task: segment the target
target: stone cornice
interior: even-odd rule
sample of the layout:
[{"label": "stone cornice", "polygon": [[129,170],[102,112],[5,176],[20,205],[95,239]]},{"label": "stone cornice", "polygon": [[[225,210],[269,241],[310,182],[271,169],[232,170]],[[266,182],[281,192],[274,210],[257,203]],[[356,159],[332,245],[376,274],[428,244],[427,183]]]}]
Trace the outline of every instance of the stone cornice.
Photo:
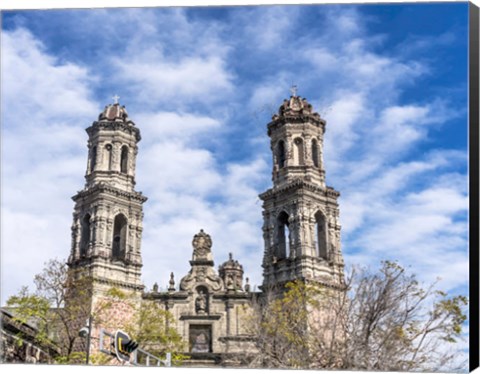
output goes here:
[{"label": "stone cornice", "polygon": [[144,203],[148,198],[142,195],[142,193],[133,191],[134,192],[125,191],[115,187],[103,183],[99,183],[90,188],[79,191],[76,195],[71,198],[76,202],[78,199],[87,197],[97,193],[108,193],[115,196],[125,198],[129,200],[134,200],[140,203]]},{"label": "stone cornice", "polygon": [[[314,284],[318,286],[321,286],[337,290],[345,291],[347,286],[343,283],[338,283],[334,281],[330,281],[317,279],[309,279],[307,280],[301,277],[297,277],[295,281],[300,281],[306,284]],[[262,291],[262,296],[266,296],[270,293],[275,293],[279,291],[285,290],[285,285],[293,280],[287,280],[283,281],[280,281],[266,288],[264,284],[259,287]]]},{"label": "stone cornice", "polygon": [[198,260],[190,260],[189,262],[192,267],[197,266],[207,266],[214,267],[214,261],[212,260],[205,260],[202,259]]},{"label": "stone cornice", "polygon": [[143,300],[144,299],[153,300],[174,301],[185,300],[189,297],[189,292],[183,291],[163,292],[159,292],[154,291],[150,292],[147,292],[142,295]]},{"label": "stone cornice", "polygon": [[70,267],[97,265],[100,263],[95,261],[100,260],[102,265],[106,263],[110,264],[114,266],[119,266],[121,267],[126,266],[137,267],[139,272],[143,265],[138,262],[134,262],[128,259],[113,259],[109,257],[109,256],[105,254],[101,255],[97,253],[92,254],[87,257],[69,258],[66,264]]},{"label": "stone cornice", "polygon": [[111,286],[115,286],[134,290],[139,291],[143,291],[145,287],[144,285],[133,284],[105,278],[101,277],[93,277],[93,281],[98,283],[105,284]]},{"label": "stone cornice", "polygon": [[113,130],[111,131],[119,130],[123,131],[131,135],[135,136],[137,142],[141,140],[140,130],[128,122],[126,123],[122,122],[106,121],[94,121],[92,125],[86,129],[86,131],[90,137],[98,130]]},{"label": "stone cornice", "polygon": [[296,178],[289,182],[284,185],[274,187],[270,189],[259,195],[260,199],[264,200],[274,195],[280,194],[288,191],[294,189],[303,188],[311,191],[317,193],[324,195],[328,197],[337,198],[340,196],[340,193],[331,187],[327,186],[325,189],[315,184],[308,182],[300,178]]},{"label": "stone cornice", "polygon": [[218,300],[226,301],[231,300],[247,300],[251,299],[251,292],[241,291],[227,291],[221,293],[213,294],[212,297],[213,299]]},{"label": "stone cornice", "polygon": [[271,121],[267,126],[268,132],[269,137],[273,130],[283,125],[290,124],[309,124],[317,126],[322,128],[323,132],[325,132],[326,121],[322,119],[317,115],[311,114],[306,114],[300,115],[284,115],[276,118]]},{"label": "stone cornice", "polygon": [[220,314],[208,314],[200,315],[202,314],[197,315],[181,314],[180,316],[180,320],[218,320],[223,316]]},{"label": "stone cornice", "polygon": [[219,337],[219,341],[224,342],[230,341],[243,342],[254,342],[258,340],[258,338],[252,335],[235,335],[233,336],[225,336]]}]

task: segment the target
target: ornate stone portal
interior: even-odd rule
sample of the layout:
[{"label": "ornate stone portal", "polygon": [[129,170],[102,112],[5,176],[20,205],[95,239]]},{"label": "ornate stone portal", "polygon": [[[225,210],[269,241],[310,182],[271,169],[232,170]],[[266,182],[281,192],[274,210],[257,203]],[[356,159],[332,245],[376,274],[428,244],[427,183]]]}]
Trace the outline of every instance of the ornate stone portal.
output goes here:
[{"label": "ornate stone portal", "polygon": [[220,275],[215,271],[212,249],[212,240],[209,234],[201,230],[194,237],[192,243],[193,247],[190,272],[181,279],[178,292],[170,287],[167,292],[155,292],[144,293],[144,298],[161,304],[175,316],[177,330],[189,344],[189,351],[194,359],[212,359],[211,354],[229,354],[237,352],[255,352],[253,337],[249,335],[248,327],[245,321],[246,310],[251,308],[252,299],[257,295],[253,293],[243,289],[243,267],[230,255],[230,259],[218,267]]}]

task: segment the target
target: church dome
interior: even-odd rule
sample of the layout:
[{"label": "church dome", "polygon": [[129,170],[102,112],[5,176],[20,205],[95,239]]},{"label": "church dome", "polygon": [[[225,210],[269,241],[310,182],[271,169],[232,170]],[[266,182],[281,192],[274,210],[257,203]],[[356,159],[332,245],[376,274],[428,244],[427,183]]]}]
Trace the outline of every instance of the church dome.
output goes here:
[{"label": "church dome", "polygon": [[100,114],[98,120],[105,122],[118,122],[129,123],[133,124],[133,122],[128,118],[128,114],[126,110],[125,106],[120,106],[119,102],[114,104],[110,104],[105,106],[104,110]]},{"label": "church dome", "polygon": [[238,261],[233,259],[232,253],[229,253],[229,259],[221,265],[219,267],[219,274],[224,283],[225,287],[228,291],[239,291],[243,290],[243,267]]},{"label": "church dome", "polygon": [[274,115],[272,119],[276,119],[280,117],[301,116],[311,116],[318,117],[319,120],[321,116],[317,113],[314,113],[312,105],[308,102],[306,98],[302,98],[298,96],[292,96],[288,99],[285,99],[281,106],[279,107],[278,114]]},{"label": "church dome", "polygon": [[229,270],[234,270],[243,271],[243,267],[237,260],[233,260],[233,256],[232,253],[229,253],[229,259],[221,265],[219,267],[219,272],[222,273]]},{"label": "church dome", "polygon": [[296,121],[302,119],[309,119],[315,122],[324,122],[318,113],[314,111],[312,105],[304,98],[297,96],[297,87],[292,85],[291,91],[291,95],[289,99],[285,99],[279,108],[277,114],[272,115],[272,121],[275,122],[285,119]]}]

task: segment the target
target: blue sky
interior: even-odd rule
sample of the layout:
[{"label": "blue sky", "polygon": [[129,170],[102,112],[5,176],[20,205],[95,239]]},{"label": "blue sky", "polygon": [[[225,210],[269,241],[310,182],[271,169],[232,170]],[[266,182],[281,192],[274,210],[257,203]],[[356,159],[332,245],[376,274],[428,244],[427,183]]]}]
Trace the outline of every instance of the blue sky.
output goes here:
[{"label": "blue sky", "polygon": [[295,83],[299,96],[306,97],[327,121],[325,156],[327,184],[341,192],[342,243],[346,264],[377,267],[382,259],[397,260],[417,273],[422,281],[431,282],[440,277],[439,287],[454,293],[468,293],[467,87],[468,7],[466,3],[407,4],[282,6],[11,11],[2,12],[2,97],[2,303],[23,285],[31,285],[33,276],[49,258],[66,259],[70,249],[70,229],[73,206],[71,196],[83,188],[87,157],[85,130],[116,93],[143,134],[137,161],[137,189],[150,198],[144,206],[143,277],[147,289],[156,282],[165,289],[172,270],[178,280],[188,272],[192,237],[202,228],[212,235],[216,267],[228,258],[229,251],[241,262],[253,285],[261,285],[262,219],[259,194],[271,186],[271,155],[265,126]]}]

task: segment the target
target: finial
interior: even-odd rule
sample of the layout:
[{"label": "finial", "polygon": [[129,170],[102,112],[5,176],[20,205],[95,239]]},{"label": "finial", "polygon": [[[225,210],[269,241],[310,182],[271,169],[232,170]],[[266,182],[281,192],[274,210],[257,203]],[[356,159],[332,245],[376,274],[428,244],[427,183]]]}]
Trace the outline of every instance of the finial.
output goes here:
[{"label": "finial", "polygon": [[114,100],[114,104],[119,104],[119,99],[120,97],[116,94],[111,98]]},{"label": "finial", "polygon": [[154,283],[153,287],[153,291],[156,292],[158,292],[158,284],[156,283]]},{"label": "finial", "polygon": [[170,277],[169,286],[168,291],[175,291],[175,287],[174,274],[175,273],[171,272]]},{"label": "finial", "polygon": [[230,251],[229,256],[229,260],[232,260],[233,259],[233,255]]},{"label": "finial", "polygon": [[249,283],[249,278],[247,277],[246,279],[246,283],[244,288],[245,290],[245,292],[250,292],[251,287]]},{"label": "finial", "polygon": [[296,85],[292,85],[292,88],[291,86],[290,91],[293,97],[297,97],[297,91],[298,89]]}]

